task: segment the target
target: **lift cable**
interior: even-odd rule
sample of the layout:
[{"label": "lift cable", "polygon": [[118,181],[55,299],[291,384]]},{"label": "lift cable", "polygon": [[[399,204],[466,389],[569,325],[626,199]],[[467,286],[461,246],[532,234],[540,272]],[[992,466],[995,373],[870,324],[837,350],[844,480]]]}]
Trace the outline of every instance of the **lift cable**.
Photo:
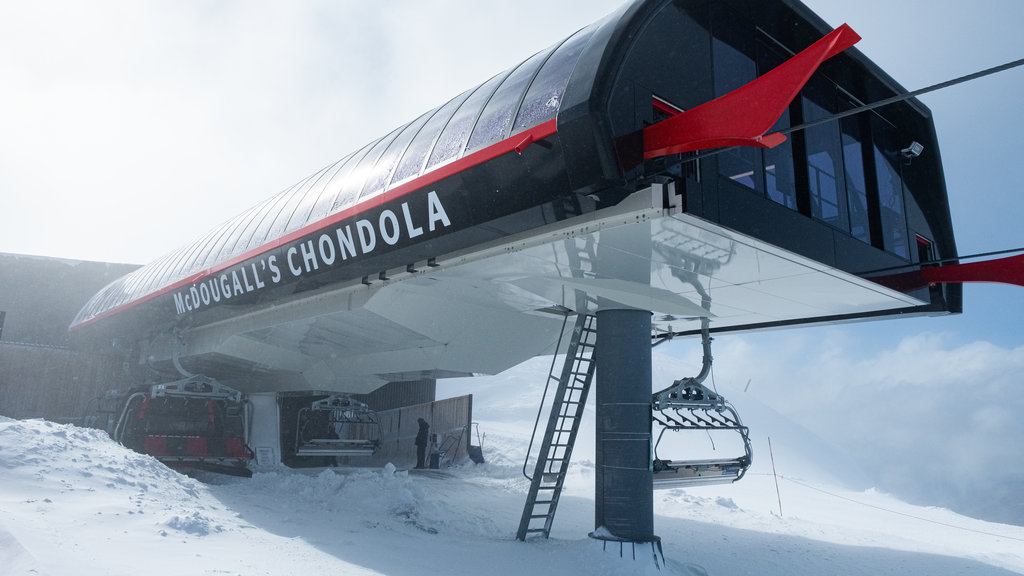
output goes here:
[{"label": "lift cable", "polygon": [[[785,135],[800,131],[886,106],[892,104],[908,100],[925,94],[987,76],[1022,66],[1024,66],[1024,58],[1010,62],[909,92],[893,96],[870,104],[866,104],[814,120],[779,130],[778,133]],[[693,156],[684,160],[687,163],[717,155],[724,152],[736,149],[739,146],[727,146],[711,150],[702,150],[695,152]]]},{"label": "lift cable", "polygon": [[841,495],[816,487],[804,482],[785,476],[779,476],[783,479],[788,481],[829,496],[867,507],[921,521],[959,530],[976,533],[989,536],[1024,542],[1024,538],[974,529],[910,514],[871,504]]},{"label": "lift cable", "polygon": [[957,263],[963,260],[970,260],[980,258],[1010,254],[1024,253],[1024,246],[1017,248],[965,255],[961,255],[939,259],[930,260],[917,263],[906,264],[858,273],[858,275],[867,275],[904,269],[917,268],[925,266],[946,264],[951,263]]},{"label": "lift cable", "polygon": [[907,100],[928,93],[963,83],[1024,65],[1024,59],[1019,59],[1014,61],[933,85],[913,91],[888,98],[869,104],[864,105],[816,120],[804,123],[778,131],[782,134],[787,134],[844,118],[891,104]]}]

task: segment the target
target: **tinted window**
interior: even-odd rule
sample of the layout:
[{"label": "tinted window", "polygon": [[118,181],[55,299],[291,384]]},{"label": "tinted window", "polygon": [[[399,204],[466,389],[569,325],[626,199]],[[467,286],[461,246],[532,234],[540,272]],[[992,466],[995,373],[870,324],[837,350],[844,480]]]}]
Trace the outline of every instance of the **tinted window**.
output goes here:
[{"label": "tinted window", "polygon": [[871,243],[870,230],[870,222],[863,150],[861,122],[861,118],[855,117],[851,117],[841,120],[841,133],[849,218],[851,235],[867,243]]},{"label": "tinted window", "polygon": [[894,164],[894,151],[881,149],[876,145],[874,149],[878,183],[880,212],[883,235],[884,249],[907,259],[908,251],[906,233],[906,223],[903,211],[902,185],[899,173]]},{"label": "tinted window", "polygon": [[[845,179],[842,175],[843,163],[838,122],[833,121],[809,128],[804,132],[807,151],[807,166],[812,217],[822,220],[840,229],[849,230],[845,189]],[[805,121],[812,121],[830,116],[834,113],[826,107],[831,91],[811,88],[802,100]]]},{"label": "tinted window", "polygon": [[[746,84],[755,79],[757,72],[754,57],[754,31],[752,26],[740,25],[746,19],[722,9],[715,9],[712,48],[714,93],[716,97],[721,96]],[[758,150],[745,147],[731,147],[717,155],[719,172],[722,176],[749,188],[758,190],[762,189],[760,182],[761,169]]]},{"label": "tinted window", "polygon": [[[768,198],[777,203],[793,210],[797,210],[796,185],[792,145],[792,140],[788,138],[785,142],[773,148],[764,150],[765,182],[765,187]],[[790,115],[787,109],[770,132],[779,131],[790,127]]]},{"label": "tinted window", "polygon": [[875,116],[872,120],[873,147],[883,241],[884,249],[903,258],[909,258],[906,220],[904,215],[902,179],[899,170],[900,162],[898,149],[895,144],[891,128],[885,121]]},{"label": "tinted window", "polygon": [[[765,182],[764,182],[766,194],[769,199],[792,210],[798,210],[792,136],[781,144],[773,148],[763,150]],[[758,50],[758,68],[762,76],[785,61],[786,58],[760,41],[757,46]],[[781,131],[791,127],[790,110],[786,109],[768,133]]]}]

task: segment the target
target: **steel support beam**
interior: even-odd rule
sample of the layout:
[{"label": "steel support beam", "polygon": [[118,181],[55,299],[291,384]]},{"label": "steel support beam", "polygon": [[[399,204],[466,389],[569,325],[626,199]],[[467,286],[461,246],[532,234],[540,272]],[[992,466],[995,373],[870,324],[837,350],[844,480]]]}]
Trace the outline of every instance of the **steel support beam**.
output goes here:
[{"label": "steel support beam", "polygon": [[610,309],[597,312],[597,347],[596,419],[595,532],[591,535],[601,539],[639,543],[656,541],[653,523],[653,474],[651,468],[651,392],[652,366],[650,337],[651,319],[649,311],[626,309]]}]

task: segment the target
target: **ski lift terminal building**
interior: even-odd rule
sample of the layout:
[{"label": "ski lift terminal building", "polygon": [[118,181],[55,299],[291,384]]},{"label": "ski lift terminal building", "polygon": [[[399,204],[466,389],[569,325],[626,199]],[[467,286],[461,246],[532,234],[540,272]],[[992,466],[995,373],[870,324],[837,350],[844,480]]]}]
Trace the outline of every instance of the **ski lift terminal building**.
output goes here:
[{"label": "ski lift terminal building", "polygon": [[[961,312],[960,284],[901,284],[891,278],[957,256],[936,134],[929,109],[912,97],[867,112],[863,107],[907,91],[853,47],[855,32],[831,27],[797,0],[637,0],[356,150],[177,250],[109,284],[84,306],[70,328],[81,345],[116,350],[137,370],[139,385],[189,378],[192,387],[215,381],[247,395],[277,398],[250,415],[254,434],[271,444],[275,435],[255,434],[264,425],[294,427],[274,412],[295,393],[367,394],[383,387],[503,370],[533,356],[565,351],[559,343],[570,342],[581,379],[564,384],[581,412],[553,416],[544,458],[563,474],[572,449],[548,452],[562,433],[573,438],[596,364],[599,422],[598,459],[597,526],[608,539],[653,543],[650,348],[653,338],[712,333],[903,315],[935,315]],[[695,401],[699,382],[665,399]]]}]

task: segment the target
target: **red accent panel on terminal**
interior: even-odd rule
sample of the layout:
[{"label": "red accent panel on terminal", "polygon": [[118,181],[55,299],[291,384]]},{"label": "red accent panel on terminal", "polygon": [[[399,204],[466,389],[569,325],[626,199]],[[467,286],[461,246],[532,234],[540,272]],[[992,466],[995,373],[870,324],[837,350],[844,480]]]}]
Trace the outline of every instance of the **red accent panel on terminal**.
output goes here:
[{"label": "red accent panel on terminal", "polygon": [[730,146],[745,146],[771,148],[785,141],[786,137],[780,133],[767,134],[821,63],[856,43],[861,37],[848,26],[844,24],[779,66],[753,81],[716,99],[647,127],[643,131],[645,159],[697,150]]}]

